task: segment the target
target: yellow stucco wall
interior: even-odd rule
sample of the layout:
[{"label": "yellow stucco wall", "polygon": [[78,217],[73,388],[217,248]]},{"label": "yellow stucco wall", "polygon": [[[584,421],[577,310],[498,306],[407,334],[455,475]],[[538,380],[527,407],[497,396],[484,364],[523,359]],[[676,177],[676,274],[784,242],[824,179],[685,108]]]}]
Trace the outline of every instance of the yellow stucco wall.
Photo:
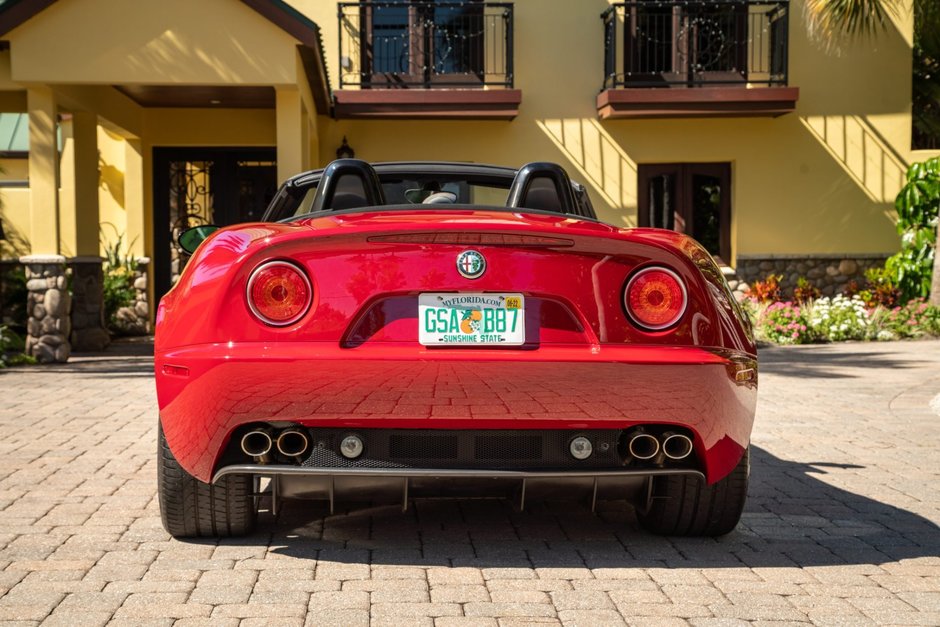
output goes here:
[{"label": "yellow stucco wall", "polygon": [[30,223],[29,212],[29,189],[24,187],[2,187],[0,191],[0,217],[3,221],[5,240],[0,240],[0,259],[16,258],[29,252]]},{"label": "yellow stucco wall", "polygon": [[162,0],[155,2],[100,0],[66,0],[54,4],[7,35],[14,49],[12,75],[14,81],[38,81],[46,83],[177,84],[294,84],[296,79],[294,39],[243,3],[226,0]]},{"label": "yellow stucco wall", "polygon": [[[803,23],[803,0],[792,1],[790,21],[790,85],[801,88],[797,111],[778,118],[749,118],[598,121],[594,101],[602,82],[603,36],[599,15],[609,4],[608,0],[516,0],[515,5],[515,86],[524,93],[519,115],[513,122],[356,120],[321,121],[320,162],[328,162],[344,135],[360,157],[368,160],[447,159],[517,165],[536,160],[558,161],[576,178],[586,184],[601,218],[616,224],[636,224],[636,164],[725,161],[732,163],[732,242],[735,255],[893,252],[899,245],[890,210],[907,164],[931,155],[910,151],[911,38],[913,25],[908,1],[885,33],[875,40],[828,51],[810,40]],[[335,3],[316,0],[290,0],[321,26],[333,88],[338,87],[338,32]]]},{"label": "yellow stucco wall", "polygon": [[123,241],[127,244],[127,217],[125,209],[124,184],[126,166],[124,139],[116,134],[100,127],[98,131],[99,169],[98,200],[102,240],[102,255],[106,246],[112,244],[119,235],[123,237]]},{"label": "yellow stucco wall", "polygon": [[[587,186],[601,218],[622,226],[636,223],[637,164],[726,161],[732,164],[732,242],[734,255],[893,252],[898,246],[890,206],[907,164],[938,153],[910,151],[910,47],[912,20],[907,0],[888,29],[874,40],[826,51],[808,38],[803,22],[803,0],[792,1],[789,50],[790,84],[801,88],[797,112],[777,118],[750,118],[598,121],[595,104],[603,73],[603,35],[600,15],[610,0],[515,0],[515,86],[524,92],[519,116],[514,121],[336,120],[320,115],[306,134],[317,166],[330,162],[343,137],[367,160],[442,159],[517,165],[536,160],[558,161]],[[14,53],[0,51],[0,89],[22,82],[53,84],[67,104],[98,105],[111,119],[98,132],[101,159],[100,218],[122,232],[130,229],[141,235],[136,254],[151,254],[146,228],[152,230],[151,149],[155,146],[274,146],[279,140],[275,110],[144,109],[109,89],[114,83],[297,85],[296,41],[246,6],[233,0],[170,0],[160,3],[130,3],[113,0],[62,0],[9,34]],[[336,3],[330,0],[289,0],[300,11],[320,25],[332,87],[337,88],[339,66]],[[125,136],[141,144],[142,172],[130,187],[144,198],[128,204],[121,194],[127,151]],[[24,190],[0,189],[4,221],[30,228]],[[135,219],[128,221],[125,206],[134,207]],[[94,22],[95,28],[75,27]]]}]

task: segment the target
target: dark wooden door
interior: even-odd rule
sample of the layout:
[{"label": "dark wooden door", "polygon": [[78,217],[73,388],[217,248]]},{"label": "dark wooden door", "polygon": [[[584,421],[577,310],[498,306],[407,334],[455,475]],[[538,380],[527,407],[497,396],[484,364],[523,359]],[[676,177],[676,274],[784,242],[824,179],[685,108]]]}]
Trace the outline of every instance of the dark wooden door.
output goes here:
[{"label": "dark wooden door", "polygon": [[680,163],[676,164],[643,164],[638,166],[638,226],[669,229],[688,234],[697,240],[713,255],[726,263],[730,261],[731,247],[730,236],[731,214],[731,163]]},{"label": "dark wooden door", "polygon": [[155,148],[153,157],[154,167],[154,249],[153,270],[156,294],[158,299],[174,284],[189,258],[177,248],[176,239],[183,229],[202,224],[228,225],[259,220],[271,199],[277,191],[276,148]]}]

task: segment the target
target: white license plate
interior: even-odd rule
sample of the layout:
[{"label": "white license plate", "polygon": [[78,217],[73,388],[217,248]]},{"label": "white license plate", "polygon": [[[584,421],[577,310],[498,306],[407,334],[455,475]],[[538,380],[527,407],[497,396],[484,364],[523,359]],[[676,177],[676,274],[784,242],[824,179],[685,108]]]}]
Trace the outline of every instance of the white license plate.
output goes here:
[{"label": "white license plate", "polygon": [[420,293],[419,298],[419,343],[426,346],[473,345],[499,345],[508,346],[525,344],[524,296],[518,293]]}]

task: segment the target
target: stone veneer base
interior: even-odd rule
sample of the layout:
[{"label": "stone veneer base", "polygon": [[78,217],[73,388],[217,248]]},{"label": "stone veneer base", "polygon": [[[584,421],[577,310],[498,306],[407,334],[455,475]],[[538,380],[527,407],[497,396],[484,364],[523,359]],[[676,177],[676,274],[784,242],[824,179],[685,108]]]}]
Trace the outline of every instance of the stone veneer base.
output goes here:
[{"label": "stone veneer base", "polygon": [[71,330],[70,312],[71,308],[71,296],[68,290],[65,262],[65,257],[57,255],[32,255],[19,258],[25,267],[28,295],[28,318],[27,325],[26,354],[31,355],[41,363],[66,362],[71,352],[69,338]]},{"label": "stone veneer base", "polygon": [[882,267],[889,254],[878,254],[798,256],[772,256],[760,257],[756,256],[738,257],[734,275],[729,277],[729,284],[736,293],[742,296],[755,281],[763,281],[771,274],[783,276],[780,283],[785,295],[789,295],[796,286],[799,278],[803,277],[820,290],[824,296],[832,296],[845,291],[849,283],[854,281],[860,286],[865,285],[865,271],[871,268]]}]

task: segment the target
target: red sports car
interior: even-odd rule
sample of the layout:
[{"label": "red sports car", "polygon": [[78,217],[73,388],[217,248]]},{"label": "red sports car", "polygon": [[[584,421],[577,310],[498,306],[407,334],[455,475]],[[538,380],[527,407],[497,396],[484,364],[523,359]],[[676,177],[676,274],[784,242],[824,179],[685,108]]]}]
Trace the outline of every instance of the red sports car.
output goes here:
[{"label": "red sports car", "polygon": [[504,496],[521,506],[535,498],[626,499],[634,505],[641,526],[659,534],[718,535],[731,531],[739,521],[747,493],[749,443],[757,394],[756,350],[750,327],[711,256],[694,240],[672,231],[616,227],[597,221],[584,188],[553,163],[531,163],[517,170],[472,164],[440,163],[371,164],[347,158],[285,182],[261,222],[215,230],[203,226],[183,233],[179,244],[194,254],[176,286],[162,300],[157,314],[155,364],[160,414],[158,471],[163,526],[174,536],[228,536],[249,533],[255,524],[260,480],[265,477],[275,504],[281,499],[398,501],[429,495]]}]

